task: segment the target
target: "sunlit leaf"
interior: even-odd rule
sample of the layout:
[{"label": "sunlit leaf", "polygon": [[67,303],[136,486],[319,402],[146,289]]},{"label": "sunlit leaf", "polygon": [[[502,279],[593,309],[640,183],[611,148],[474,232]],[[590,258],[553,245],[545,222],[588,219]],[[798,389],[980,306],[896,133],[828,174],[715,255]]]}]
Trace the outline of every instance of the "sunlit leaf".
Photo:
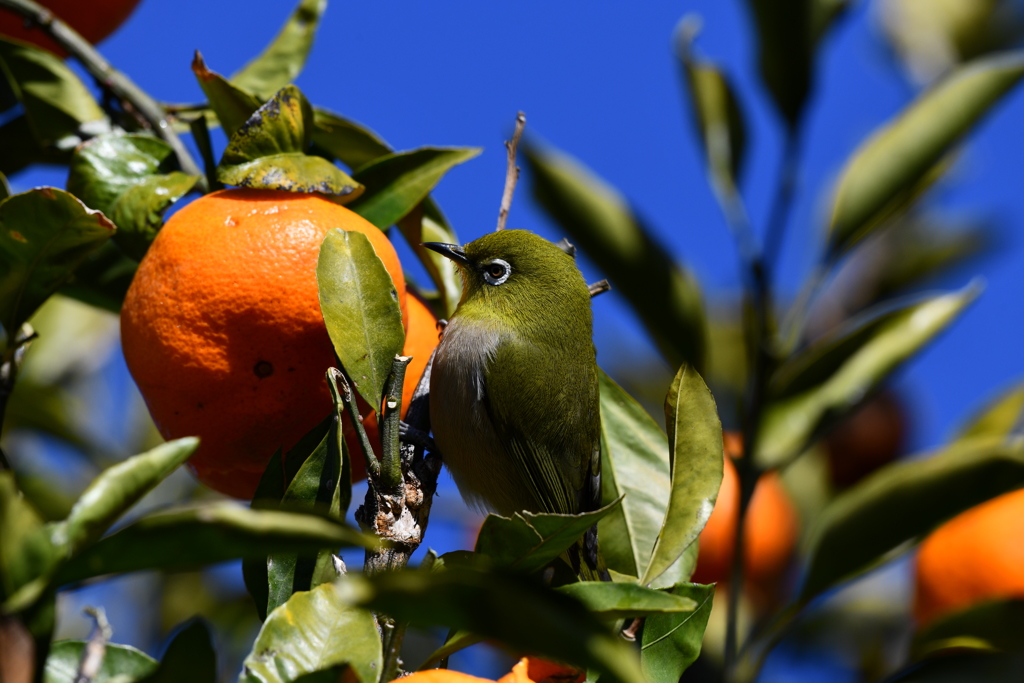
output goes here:
[{"label": "sunlit leaf", "polygon": [[327,110],[316,108],[314,112],[314,126],[312,136],[313,146],[339,160],[354,171],[366,164],[393,151],[389,145],[374,132],[362,125]]},{"label": "sunlit leaf", "polygon": [[955,440],[964,440],[973,438],[1006,437],[1021,428],[1021,420],[1024,415],[1024,383],[1019,383],[1010,389],[1001,394],[983,408],[966,423],[955,435]]},{"label": "sunlit leaf", "polygon": [[230,78],[232,84],[245,91],[253,93],[264,99],[269,99],[281,88],[294,81],[301,71],[309,54],[320,19],[328,0],[302,0],[279,33],[262,53]]},{"label": "sunlit leaf", "polygon": [[222,127],[229,138],[263,105],[264,100],[236,86],[222,76],[207,67],[200,53],[196,50],[191,67],[195,75]]},{"label": "sunlit leaf", "polygon": [[[156,661],[136,648],[127,645],[107,644],[101,667],[96,677],[90,683],[136,683],[156,671],[158,665]],[[52,644],[47,658],[43,678],[44,683],[75,683],[80,680],[78,676],[81,659],[86,644],[85,641],[63,641]]]},{"label": "sunlit leaf", "polygon": [[1024,629],[1019,628],[1024,621],[1024,599],[1006,599],[983,602],[943,617],[927,625],[915,635],[911,648],[911,658],[918,659],[951,650],[965,648],[991,651],[1024,652]]},{"label": "sunlit leaf", "polygon": [[594,614],[604,619],[615,620],[636,617],[645,617],[669,613],[693,612],[699,606],[695,600],[648,588],[632,583],[620,583],[585,581],[558,587],[558,591],[579,601]]},{"label": "sunlit leaf", "polygon": [[338,229],[330,232],[322,243],[317,269],[317,277],[321,309],[336,353],[345,371],[362,397],[376,412],[380,412],[385,380],[391,370],[394,357],[402,352],[405,337],[396,289],[391,277],[365,235]]},{"label": "sunlit leaf", "polygon": [[142,680],[143,683],[216,683],[217,677],[216,655],[211,638],[210,630],[202,619],[196,619],[177,633],[167,648],[156,671]]},{"label": "sunlit leaf", "polygon": [[700,652],[704,634],[711,611],[715,590],[713,585],[683,583],[674,587],[671,594],[694,601],[698,607],[690,613],[653,615],[645,621],[641,646],[641,665],[649,683],[678,683],[681,675],[696,659]]}]

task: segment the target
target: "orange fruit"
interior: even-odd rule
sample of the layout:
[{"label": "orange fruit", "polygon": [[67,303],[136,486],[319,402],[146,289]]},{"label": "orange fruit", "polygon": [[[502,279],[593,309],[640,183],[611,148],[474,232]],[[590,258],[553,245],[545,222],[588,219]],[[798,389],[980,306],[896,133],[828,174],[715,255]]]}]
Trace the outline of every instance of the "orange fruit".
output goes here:
[{"label": "orange fruit", "polygon": [[916,562],[916,587],[913,611],[918,624],[923,625],[943,615],[957,611],[983,601],[1004,598],[1024,598],[1024,488],[999,496],[966,511],[937,528],[921,543]]},{"label": "orange fruit", "polygon": [[838,490],[847,488],[884,465],[894,460],[903,452],[907,434],[907,411],[900,396],[889,389],[869,400],[833,430],[824,441],[828,458],[831,481]]},{"label": "orange fruit", "polygon": [[512,671],[499,679],[497,683],[582,683],[586,677],[586,672],[566,665],[534,657],[524,657],[514,665]]},{"label": "orange fruit", "polygon": [[430,669],[423,671],[418,671],[401,678],[403,682],[408,681],[408,683],[494,683],[488,679],[484,679],[467,674],[447,669]]},{"label": "orange fruit", "polygon": [[[795,548],[798,537],[799,520],[794,505],[785,491],[777,473],[768,473],[761,477],[754,491],[746,517],[744,555],[745,576],[754,598],[769,598],[776,592]],[[742,438],[735,433],[725,432],[724,439],[726,457],[723,479],[715,507],[699,539],[698,561],[692,580],[699,583],[727,582],[731,575],[739,492],[738,477],[731,459],[742,453]]]},{"label": "orange fruit", "polygon": [[365,233],[394,280],[405,320],[405,285],[398,257],[384,233],[357,214],[320,196],[279,191],[234,189],[211,193],[182,208],[167,221],[140,264],[121,310],[121,333],[126,362],[163,437],[199,436],[202,442],[188,464],[200,481],[232,497],[251,498],[269,458],[278,448],[289,449],[333,408],[324,373],[336,361],[320,310],[315,268],[322,239],[334,227]]},{"label": "orange fruit", "polygon": [[[127,19],[140,0],[36,0],[39,4],[50,10],[88,41],[95,44],[107,37]],[[50,51],[65,58],[68,54],[40,28],[35,26],[27,26],[22,17],[10,11],[0,10],[0,34],[30,43]]]}]

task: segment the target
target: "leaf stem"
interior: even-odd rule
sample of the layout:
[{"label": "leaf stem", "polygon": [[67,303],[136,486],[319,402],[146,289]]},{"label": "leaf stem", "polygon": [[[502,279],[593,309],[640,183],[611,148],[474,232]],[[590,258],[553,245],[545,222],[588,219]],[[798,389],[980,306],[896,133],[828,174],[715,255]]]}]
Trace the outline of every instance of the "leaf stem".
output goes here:
[{"label": "leaf stem", "polygon": [[361,420],[354,393],[346,376],[342,371],[332,367],[328,369],[327,374],[328,384],[335,406],[343,404],[356,432],[362,453],[370,476],[379,479],[381,466],[375,455]]}]

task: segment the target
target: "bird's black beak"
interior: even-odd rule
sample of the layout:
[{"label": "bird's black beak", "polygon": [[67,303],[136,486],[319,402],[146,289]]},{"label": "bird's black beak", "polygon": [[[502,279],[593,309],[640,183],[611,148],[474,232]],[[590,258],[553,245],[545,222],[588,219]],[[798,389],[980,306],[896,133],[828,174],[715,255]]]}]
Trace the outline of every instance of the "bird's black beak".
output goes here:
[{"label": "bird's black beak", "polygon": [[461,246],[452,244],[428,242],[429,243],[422,243],[422,246],[438,253],[450,259],[459,265],[466,266],[470,266],[470,261]]}]

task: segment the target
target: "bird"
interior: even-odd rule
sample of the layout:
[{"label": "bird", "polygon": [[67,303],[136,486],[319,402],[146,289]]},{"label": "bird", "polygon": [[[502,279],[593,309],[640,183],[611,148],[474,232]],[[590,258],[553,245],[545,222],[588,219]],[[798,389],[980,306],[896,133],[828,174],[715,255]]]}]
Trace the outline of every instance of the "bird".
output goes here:
[{"label": "bird", "polygon": [[[464,284],[461,300],[445,327],[431,367],[429,401],[433,438],[461,493],[470,504],[508,517],[517,512],[575,514],[595,510],[601,505],[599,376],[592,336],[591,294],[572,254],[530,231],[510,229],[490,233],[461,247],[453,244],[429,243],[422,245],[454,261]],[[582,578],[600,577],[607,573],[599,564],[596,524],[566,555],[571,567]]]}]

